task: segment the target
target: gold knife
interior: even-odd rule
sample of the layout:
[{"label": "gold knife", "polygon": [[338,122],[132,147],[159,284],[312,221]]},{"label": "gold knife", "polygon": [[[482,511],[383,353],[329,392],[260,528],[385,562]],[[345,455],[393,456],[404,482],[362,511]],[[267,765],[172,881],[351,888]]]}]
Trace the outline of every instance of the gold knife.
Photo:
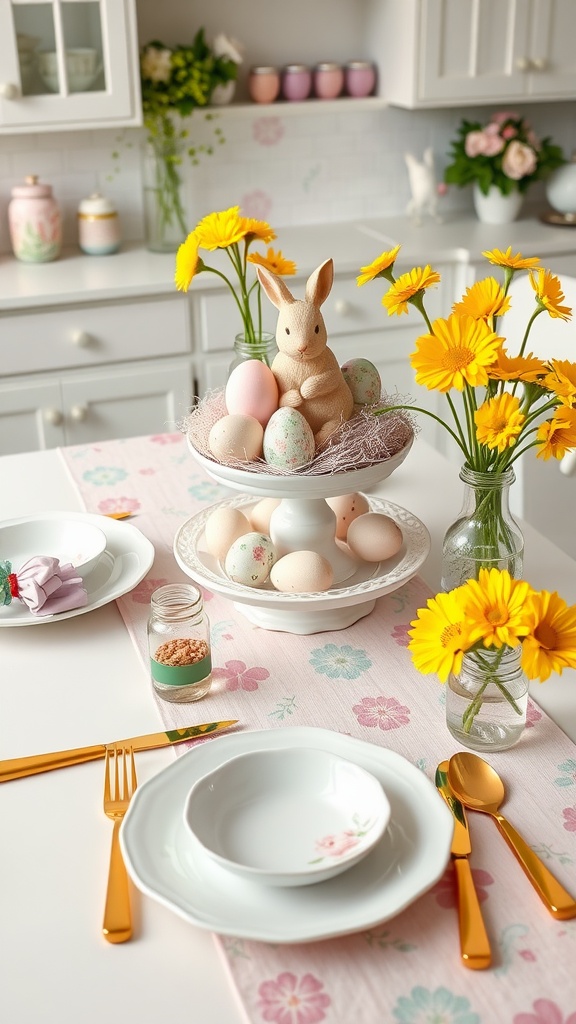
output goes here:
[{"label": "gold knife", "polygon": [[[114,743],[83,747],[52,753],[8,759],[0,761],[0,783],[50,770],[104,758],[108,748],[113,749]],[[222,731],[236,724],[238,720],[230,720],[196,725],[190,727],[148,734],[128,739],[117,741],[117,746],[126,747],[131,746],[135,752],[168,746]]]},{"label": "gold knife", "polygon": [[435,776],[435,785],[451,811],[454,819],[454,832],[451,851],[457,885],[460,943],[462,961],[469,969],[480,970],[489,967],[491,962],[491,951],[468,859],[471,849],[468,825],[464,808],[458,799],[453,794],[448,782],[448,760],[444,760],[438,765]]}]

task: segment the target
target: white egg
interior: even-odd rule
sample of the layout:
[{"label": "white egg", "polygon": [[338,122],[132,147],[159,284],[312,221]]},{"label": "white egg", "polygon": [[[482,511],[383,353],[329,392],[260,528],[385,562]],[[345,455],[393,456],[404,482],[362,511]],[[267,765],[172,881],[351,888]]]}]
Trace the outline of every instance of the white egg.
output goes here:
[{"label": "white egg", "polygon": [[273,567],[270,576],[271,582],[276,589],[283,592],[297,592],[301,593],[325,591],[331,587],[334,577],[332,566],[327,559],[314,551],[303,550],[289,553],[278,560]]},{"label": "white egg", "polygon": [[226,554],[224,566],[227,576],[234,582],[253,588],[260,587],[267,581],[276,558],[276,552],[271,538],[265,534],[257,532],[251,532],[235,540]]},{"label": "white egg", "polygon": [[365,496],[360,493],[355,492],[326,499],[327,503],[334,512],[336,516],[336,537],[342,540],[346,540],[347,532],[351,522],[359,516],[367,513],[370,509],[369,503]]},{"label": "white egg", "polygon": [[360,558],[369,562],[383,561],[396,555],[403,544],[403,536],[400,528],[393,519],[381,513],[371,512],[357,517],[350,525],[347,535],[347,542],[351,550]]},{"label": "white egg", "polygon": [[249,519],[253,530],[268,534],[270,533],[270,521],[272,513],[280,505],[280,500],[272,498],[264,498],[251,508],[248,512]]},{"label": "white egg", "polygon": [[224,463],[231,460],[251,461],[259,457],[262,453],[263,429],[258,420],[251,416],[239,414],[229,414],[216,421],[209,432],[208,445],[215,458]]},{"label": "white egg", "polygon": [[376,366],[368,360],[363,358],[352,358],[342,365],[341,370],[348,386],[352,393],[355,405],[369,405],[378,402],[381,396],[381,378]]},{"label": "white egg", "polygon": [[269,465],[286,470],[294,470],[308,463],[313,459],[315,451],[314,435],[310,426],[302,414],[295,409],[283,407],[274,412],[269,421],[264,432],[263,447],[265,460]]},{"label": "white egg", "polygon": [[206,521],[204,529],[204,537],[208,552],[220,561],[223,561],[234,540],[252,531],[252,527],[246,516],[238,509],[230,507],[222,507],[215,510]]}]

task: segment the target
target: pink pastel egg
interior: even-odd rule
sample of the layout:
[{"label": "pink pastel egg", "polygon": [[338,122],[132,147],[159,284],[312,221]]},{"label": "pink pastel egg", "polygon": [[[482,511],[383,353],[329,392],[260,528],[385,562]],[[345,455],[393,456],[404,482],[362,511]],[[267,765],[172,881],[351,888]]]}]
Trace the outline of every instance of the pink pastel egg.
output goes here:
[{"label": "pink pastel egg", "polygon": [[257,359],[250,359],[242,362],[235,367],[229,376],[225,389],[225,402],[228,413],[248,415],[257,419],[264,428],[272,414],[278,407],[279,396],[277,383],[271,369],[264,363]]}]

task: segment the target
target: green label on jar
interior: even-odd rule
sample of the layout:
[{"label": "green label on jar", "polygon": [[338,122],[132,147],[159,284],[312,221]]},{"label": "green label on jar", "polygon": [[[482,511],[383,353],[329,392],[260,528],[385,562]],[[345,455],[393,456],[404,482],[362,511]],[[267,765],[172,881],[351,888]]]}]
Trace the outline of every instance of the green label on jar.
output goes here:
[{"label": "green label on jar", "polygon": [[211,655],[209,654],[199,661],[188,665],[178,666],[171,666],[157,661],[151,657],[151,673],[154,680],[164,685],[175,686],[184,686],[204,681],[210,675],[212,668]]}]

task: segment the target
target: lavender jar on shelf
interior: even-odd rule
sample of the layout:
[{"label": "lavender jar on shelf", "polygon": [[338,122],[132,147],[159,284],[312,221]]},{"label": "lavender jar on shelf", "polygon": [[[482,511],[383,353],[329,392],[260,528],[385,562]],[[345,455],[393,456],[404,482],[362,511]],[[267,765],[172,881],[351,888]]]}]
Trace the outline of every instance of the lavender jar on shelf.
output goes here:
[{"label": "lavender jar on shelf", "polygon": [[324,99],[332,99],[337,98],[341,94],[344,84],[344,70],[340,64],[332,62],[321,62],[316,65],[314,71],[314,92],[317,98]]},{"label": "lavender jar on shelf", "polygon": [[307,65],[301,64],[291,64],[284,67],[282,78],[282,94],[284,98],[289,101],[301,101],[307,99],[311,93],[312,85],[312,74],[311,70]]},{"label": "lavender jar on shelf", "polygon": [[347,62],[345,68],[346,90],[349,96],[359,98],[368,96],[373,93],[376,83],[376,70],[374,64],[369,61],[359,61],[356,60]]}]

